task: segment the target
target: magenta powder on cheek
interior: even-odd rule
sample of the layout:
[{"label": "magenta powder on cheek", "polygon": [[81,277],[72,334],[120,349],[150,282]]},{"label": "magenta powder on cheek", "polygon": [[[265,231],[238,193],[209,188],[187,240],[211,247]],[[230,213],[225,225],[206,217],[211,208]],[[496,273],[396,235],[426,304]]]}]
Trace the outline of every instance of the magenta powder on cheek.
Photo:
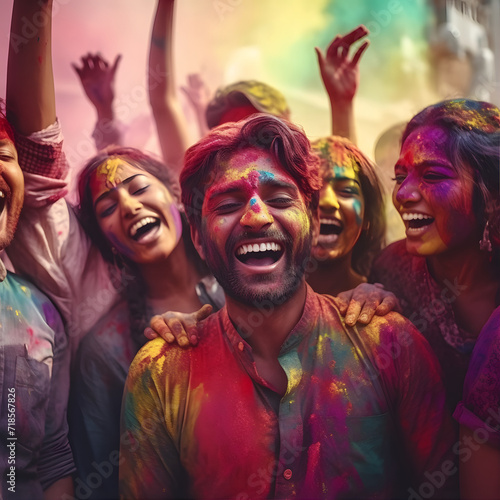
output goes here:
[{"label": "magenta powder on cheek", "polygon": [[180,213],[177,207],[173,202],[170,207],[171,213],[173,218],[177,236],[179,240],[182,234],[182,222],[181,218]]}]

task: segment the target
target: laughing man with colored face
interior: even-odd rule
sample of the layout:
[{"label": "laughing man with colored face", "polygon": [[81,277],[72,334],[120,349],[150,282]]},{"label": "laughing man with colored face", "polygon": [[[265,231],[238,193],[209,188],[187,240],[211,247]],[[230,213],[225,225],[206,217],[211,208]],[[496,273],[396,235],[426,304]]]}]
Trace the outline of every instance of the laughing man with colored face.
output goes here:
[{"label": "laughing man with colored face", "polygon": [[[226,307],[201,323],[198,348],[183,350],[157,339],[144,346],[131,365],[123,400],[120,487],[123,498],[392,498],[413,493],[426,481],[425,472],[441,471],[451,445],[451,432],[439,370],[429,346],[411,324],[396,313],[374,318],[368,326],[347,328],[330,296],[316,294],[305,282],[310,253],[318,233],[319,165],[303,132],[295,126],[272,116],[256,115],[246,120],[220,126],[187,151],[181,179],[182,199],[190,219],[193,242],[226,292]],[[450,485],[434,491],[441,498]]]}]

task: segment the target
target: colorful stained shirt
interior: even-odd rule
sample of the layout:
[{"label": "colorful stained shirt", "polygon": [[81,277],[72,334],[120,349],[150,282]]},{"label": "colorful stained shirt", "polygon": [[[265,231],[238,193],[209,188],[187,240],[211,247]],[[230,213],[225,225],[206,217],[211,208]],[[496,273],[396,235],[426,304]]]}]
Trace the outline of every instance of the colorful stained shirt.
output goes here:
[{"label": "colorful stained shirt", "polygon": [[[130,330],[129,308],[126,301],[121,301],[108,312],[81,341],[72,375],[70,410],[70,436],[77,468],[79,492],[86,499],[115,499],[119,498],[118,487],[118,456],[120,444],[120,414],[123,391],[130,364],[139,350],[148,340],[142,333],[133,335]],[[201,304],[211,304],[215,311],[222,307],[224,298],[222,291],[215,278],[207,276],[197,284],[196,291]],[[97,473],[101,479],[97,485],[94,479]]]},{"label": "colorful stained shirt", "polygon": [[57,481],[72,474],[75,470],[71,450],[69,445],[66,412],[69,388],[69,354],[66,337],[59,315],[50,301],[32,285],[14,274],[9,273],[0,284],[0,386],[1,394],[0,417],[0,432],[1,440],[0,463],[1,485],[0,498],[25,499],[41,499],[45,489]]},{"label": "colorful stained shirt", "polygon": [[288,388],[281,398],[257,372],[250,345],[237,333],[225,308],[203,321],[198,347],[189,349],[171,348],[158,338],[141,349],[131,365],[125,389],[122,409],[120,491],[122,498],[225,498],[245,499],[268,498],[368,498],[389,499],[401,494],[407,497],[406,488],[419,482],[425,471],[434,471],[449,452],[453,435],[445,408],[444,392],[437,363],[427,343],[408,321],[396,313],[376,318],[367,326],[357,329],[345,327],[331,297],[316,294],[309,286],[302,316],[283,344],[278,359],[288,378]]},{"label": "colorful stained shirt", "polygon": [[473,431],[482,430],[478,437],[486,436],[488,444],[500,449],[500,306],[493,313],[481,331],[473,351],[471,360],[464,384],[463,399],[459,404],[453,416],[461,424],[469,428]]},{"label": "colorful stained shirt", "polygon": [[386,289],[392,291],[399,299],[404,316],[409,318],[430,344],[439,361],[442,370],[449,409],[451,413],[462,398],[463,385],[475,341],[468,332],[458,327],[453,310],[453,303],[460,294],[462,289],[460,283],[447,281],[442,289],[430,275],[425,257],[410,255],[406,250],[406,241],[401,240],[386,247],[372,265],[370,281],[382,283]]}]

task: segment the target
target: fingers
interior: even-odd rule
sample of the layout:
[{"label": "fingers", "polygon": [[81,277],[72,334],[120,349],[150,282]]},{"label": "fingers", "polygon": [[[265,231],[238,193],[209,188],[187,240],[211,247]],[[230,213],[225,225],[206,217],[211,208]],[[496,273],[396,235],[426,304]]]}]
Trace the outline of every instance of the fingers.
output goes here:
[{"label": "fingers", "polygon": [[352,290],[342,292],[337,295],[336,300],[337,306],[341,315],[345,316],[346,313],[352,296]]},{"label": "fingers", "polygon": [[391,294],[386,296],[378,306],[375,311],[375,314],[379,316],[384,316],[390,312],[395,311],[402,314],[402,309],[398,300],[395,295]]},{"label": "fingers", "polygon": [[354,326],[356,323],[359,317],[362,307],[361,303],[360,302],[355,300],[351,300],[347,309],[345,317],[345,323],[350,326]]},{"label": "fingers", "polygon": [[369,31],[368,30],[364,25],[360,25],[342,37],[342,39],[343,43],[350,46],[351,45],[367,35],[368,35]]},{"label": "fingers", "polygon": [[78,67],[75,63],[71,63],[71,66],[75,71],[80,78],[82,78],[82,72],[81,68]]},{"label": "fingers", "polygon": [[324,56],[320,48],[316,47],[314,49],[316,53],[319,67],[322,72],[324,65]]},{"label": "fingers", "polygon": [[353,58],[351,64],[355,66],[356,65],[357,65],[361,57],[366,50],[369,45],[369,41],[365,41],[359,48]]},{"label": "fingers", "polygon": [[162,316],[156,315],[151,319],[150,324],[150,328],[159,336],[163,338],[166,342],[170,343],[174,342],[175,338],[171,331],[169,327]]},{"label": "fingers", "polygon": [[209,304],[205,304],[196,312],[194,316],[195,320],[197,323],[208,317],[212,312],[213,311],[213,307]]},{"label": "fingers", "polygon": [[116,57],[111,69],[111,73],[112,71],[113,75],[116,71],[121,60],[122,56],[121,54],[118,54]]},{"label": "fingers", "polygon": [[146,327],[143,333],[149,340],[152,340],[158,337],[158,335],[152,328],[148,327]]},{"label": "fingers", "polygon": [[364,303],[362,307],[358,319],[357,317],[357,322],[364,324],[368,324],[376,313],[377,308],[380,304],[379,297],[372,297],[370,296]]},{"label": "fingers", "polygon": [[[365,26],[361,25],[344,36],[337,35],[328,47],[326,57],[330,60],[334,60],[338,58],[344,59],[348,57],[349,51],[352,45],[367,35],[369,32]],[[369,42],[365,41],[357,51],[352,61],[356,65],[361,56],[368,46]]]}]

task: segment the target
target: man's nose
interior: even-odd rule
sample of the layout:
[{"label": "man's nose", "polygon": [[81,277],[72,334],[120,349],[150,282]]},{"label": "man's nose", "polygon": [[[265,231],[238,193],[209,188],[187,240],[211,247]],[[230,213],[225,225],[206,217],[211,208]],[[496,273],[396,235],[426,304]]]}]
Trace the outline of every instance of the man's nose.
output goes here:
[{"label": "man's nose", "polygon": [[270,214],[266,205],[259,197],[252,197],[246,206],[243,214],[240,220],[240,224],[245,227],[255,230],[259,230],[273,223],[274,219],[271,214]]}]

